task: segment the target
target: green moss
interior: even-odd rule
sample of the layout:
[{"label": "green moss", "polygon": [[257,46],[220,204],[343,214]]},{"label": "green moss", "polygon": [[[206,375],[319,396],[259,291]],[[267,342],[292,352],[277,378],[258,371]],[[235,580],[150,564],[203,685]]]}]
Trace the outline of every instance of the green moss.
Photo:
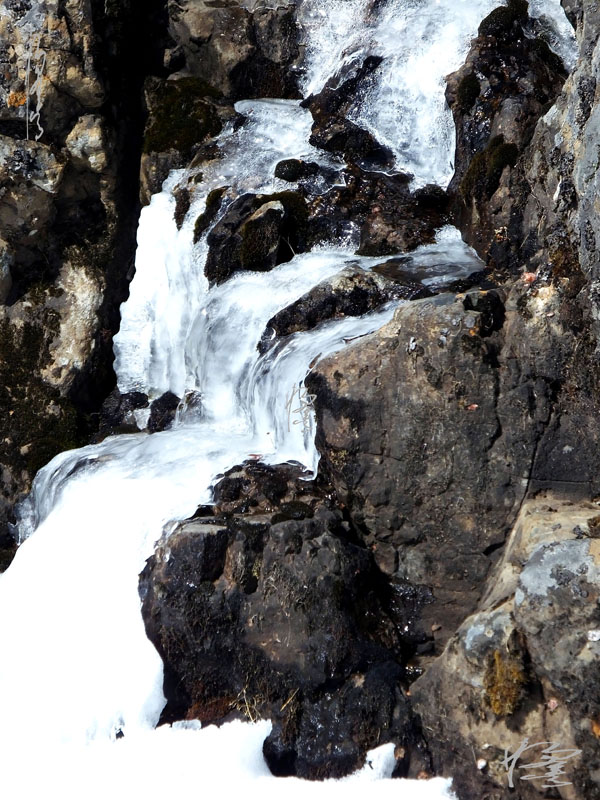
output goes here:
[{"label": "green moss", "polygon": [[486,159],[485,150],[474,155],[462,180],[460,186],[460,192],[465,199],[474,195],[477,187],[482,181],[486,171]]},{"label": "green moss", "polygon": [[503,6],[495,9],[482,21],[479,27],[479,35],[500,37],[509,34],[515,22],[524,23],[528,16],[528,2],[525,0],[509,0],[507,6]]},{"label": "green moss", "polygon": [[503,170],[506,166],[515,167],[519,154],[518,147],[512,143],[505,143],[503,136],[497,136],[490,140],[486,148],[473,157],[460,185],[460,192],[464,199],[472,197],[491,197],[498,187]]},{"label": "green moss", "polygon": [[206,97],[214,96],[216,92],[203,81],[196,78],[183,78],[176,81],[155,81],[147,86],[149,109],[149,116],[143,146],[144,153],[163,152],[173,148],[187,154],[194,145],[200,143],[208,136],[213,136],[219,133],[222,127],[214,105],[206,101]]},{"label": "green moss", "polygon": [[495,192],[498,187],[503,170],[507,166],[514,167],[518,158],[518,147],[513,143],[502,143],[489,150],[488,154],[486,172],[486,190],[489,197]]},{"label": "green moss", "polygon": [[475,102],[481,91],[481,85],[477,77],[474,73],[469,73],[461,79],[457,88],[457,98],[460,108],[464,111],[470,110]]},{"label": "green moss", "polygon": [[523,688],[526,683],[526,678],[521,662],[514,657],[508,655],[504,656],[499,650],[495,650],[484,674],[485,701],[497,717],[508,716],[514,713],[522,698]]}]

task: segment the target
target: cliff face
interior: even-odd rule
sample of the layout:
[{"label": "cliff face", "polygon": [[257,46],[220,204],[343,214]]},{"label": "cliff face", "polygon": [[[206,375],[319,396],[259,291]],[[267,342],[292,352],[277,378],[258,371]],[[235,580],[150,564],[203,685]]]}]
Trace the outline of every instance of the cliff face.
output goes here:
[{"label": "cliff face", "polygon": [[[470,292],[441,304],[423,300],[398,310],[393,321],[374,336],[319,364],[310,384],[318,399],[319,443],[328,475],[364,533],[382,571],[433,587],[434,600],[421,615],[434,632],[436,659],[422,661],[425,671],[411,689],[413,707],[421,716],[435,769],[454,774],[459,797],[540,797],[542,781],[520,782],[509,793],[503,751],[515,752],[523,739],[560,742],[563,748],[580,749],[561,797],[599,797],[597,770],[599,704],[596,643],[598,447],[597,174],[597,45],[600,19],[595,4],[565,5],[576,26],[581,58],[554,103],[532,128],[530,113],[511,116],[511,126],[527,123],[515,133],[501,120],[502,108],[514,109],[509,83],[499,84],[500,110],[482,119],[478,87],[470,101],[487,133],[477,141],[472,112],[459,108],[458,92],[467,75],[485,74],[490,62],[490,41],[475,40],[466,67],[450,78],[449,93],[459,128],[455,185],[463,234],[481,253],[501,282],[502,292]],[[516,147],[489,184],[489,163],[480,158],[496,130]],[[484,178],[480,183],[464,181],[478,169]],[[519,94],[521,109],[528,98]]]},{"label": "cliff face", "polygon": [[145,73],[161,68],[162,51],[155,31],[143,56],[134,54],[128,46],[134,29],[150,31],[161,16],[161,3],[41,2],[7,2],[0,21],[2,71],[0,78],[0,406],[2,480],[0,506],[0,535],[8,559],[12,547],[8,529],[14,502],[28,490],[35,471],[57,453],[86,442],[95,426],[94,417],[103,399],[114,384],[112,338],[119,325],[119,305],[126,297],[135,247],[135,232],[139,210],[137,191],[142,130],[141,84]]},{"label": "cliff face", "polygon": [[[600,12],[594,3],[563,2],[576,30],[581,54],[571,74],[548,46],[523,2],[513,0],[483,21],[464,66],[448,78],[447,96],[457,128],[456,175],[447,193],[430,186],[412,193],[407,175],[382,173],[392,154],[349,118],[350,101],[381,62],[358,56],[305,104],[314,117],[311,143],[339,159],[339,171],[297,160],[279,163],[276,174],[295,186],[275,195],[244,194],[223,211],[218,190],[195,225],[198,238],[209,228],[207,278],[219,283],[243,268],[266,270],[355,225],[360,231],[360,253],[387,257],[382,278],[368,282],[355,270],[317,288],[274,318],[260,346],[328,319],[363,313],[393,297],[408,298],[385,327],[315,366],[307,383],[315,397],[321,474],[309,484],[287,466],[239,465],[215,487],[215,501],[161,544],[140,579],[147,631],[165,661],[166,720],[269,716],[276,722],[264,752],[274,772],[317,778],[346,773],[360,764],[368,747],[395,740],[398,775],[453,774],[460,798],[542,797],[540,780],[507,788],[503,749],[516,750],[524,737],[581,750],[560,797],[599,798],[598,589],[599,404],[598,121],[597,83]],[[220,156],[215,138],[225,124],[244,125],[232,104],[248,97],[298,98],[302,31],[293,5],[267,9],[248,2],[45,2],[44,7],[6,0],[0,20],[0,372],[0,554],[6,565],[15,549],[9,531],[13,505],[29,488],[34,472],[55,454],[97,435],[101,405],[115,385],[111,345],[132,271],[137,214],[172,168],[209,166]],[[400,255],[432,240],[434,229],[453,220],[489,269],[449,289],[424,286]],[[110,408],[133,409],[145,399],[113,396],[103,411],[102,433],[123,422]],[[42,79],[29,98],[41,115],[26,131],[28,51]],[[182,219],[190,206],[189,192],[179,189],[176,214]],[[134,35],[151,43],[142,59],[129,47]],[[188,592],[190,574],[202,590]]]}]

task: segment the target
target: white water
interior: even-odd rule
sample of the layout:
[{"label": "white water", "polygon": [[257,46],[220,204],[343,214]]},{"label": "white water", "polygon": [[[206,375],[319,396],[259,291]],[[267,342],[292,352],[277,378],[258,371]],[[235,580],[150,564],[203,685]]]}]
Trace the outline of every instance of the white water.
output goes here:
[{"label": "white water", "polygon": [[[250,121],[236,132],[228,128],[219,139],[225,157],[204,168],[204,181],[195,188],[194,171],[174,173],[141,215],[135,276],[115,346],[119,387],[158,395],[166,390],[201,393],[201,402],[180,413],[173,431],[112,437],[102,443],[58,456],[38,474],[30,499],[21,510],[21,546],[10,569],[0,577],[0,751],[4,756],[2,779],[7,797],[26,800],[62,792],[62,797],[162,797],[168,792],[247,790],[247,782],[254,779],[256,794],[266,797],[282,792],[281,780],[269,777],[260,750],[267,723],[200,730],[182,727],[154,729],[163,706],[162,663],[145,636],[137,590],[138,575],[165,525],[188,516],[209,497],[214,476],[256,452],[269,464],[292,459],[317,469],[313,426],[293,425],[285,405],[290,391],[303,381],[311,361],[345,346],[345,340],[377,329],[393,315],[393,306],[359,319],[340,320],[292,337],[260,358],[255,348],[270,316],[352,261],[368,269],[379,259],[356,259],[350,229],[348,240],[294,259],[269,273],[244,273],[209,291],[203,272],[206,242],[193,246],[193,224],[213,187],[228,185],[228,200],[246,191],[271,191],[290,186],[273,179],[273,167],[284,157],[329,161],[307,144],[311,120],[297,103],[250,101],[236,106]],[[413,45],[425,36],[460,64],[469,25],[476,29],[479,18],[431,3],[391,3],[380,21],[364,20],[365,2],[338,0],[310,31],[307,84],[319,88],[354,47],[393,47],[392,26],[415,25],[397,39]],[[428,139],[424,121],[429,114],[429,129],[437,128],[435,81],[428,78],[413,91],[406,78],[386,82],[384,70],[357,111],[385,142],[396,116],[408,109],[414,136],[407,150],[398,138],[394,145],[410,165],[428,164],[426,178],[445,182],[451,142],[441,128]],[[287,779],[284,790],[291,793],[363,791],[364,781],[377,777],[377,797],[398,796],[431,800],[449,796],[446,782],[415,783],[388,781],[393,761],[389,746],[373,754],[374,768],[345,781],[314,787]],[[432,280],[469,272],[478,266],[473,254],[449,230],[442,230],[436,244],[413,253],[414,263],[428,270]],[[184,181],[195,196],[180,232],[173,221],[173,187]],[[306,10],[321,10],[321,3],[305,0]],[[123,741],[115,741],[117,730],[126,732]],[[440,35],[440,21],[451,29]],[[369,32],[359,38],[360,24]]]},{"label": "white water", "polygon": [[[379,12],[369,14],[370,0],[335,0],[326,6],[319,0],[303,0],[301,14],[305,28],[311,33],[308,51],[308,69],[304,87],[307,94],[318,92],[340,64],[374,55],[383,56],[383,64],[373,74],[351,109],[350,119],[369,130],[395,154],[397,168],[413,174],[415,187],[434,182],[446,188],[454,173],[455,132],[451,114],[445,102],[445,76],[459,68],[464,61],[471,41],[484,17],[502,3],[497,0],[396,0],[383,4]],[[576,51],[574,33],[558,0],[531,0],[530,15],[542,19],[550,42],[569,67],[573,67]]]}]

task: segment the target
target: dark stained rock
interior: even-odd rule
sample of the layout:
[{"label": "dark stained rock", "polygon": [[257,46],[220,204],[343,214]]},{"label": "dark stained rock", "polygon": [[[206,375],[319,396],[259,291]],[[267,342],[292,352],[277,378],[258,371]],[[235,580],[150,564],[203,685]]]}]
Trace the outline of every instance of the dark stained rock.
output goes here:
[{"label": "dark stained rock", "polygon": [[210,507],[212,516],[252,513],[253,514],[274,514],[270,521],[277,522],[287,519],[298,519],[311,518],[314,514],[315,505],[327,498],[331,490],[321,479],[313,480],[306,480],[306,470],[300,465],[289,464],[267,465],[259,461],[246,461],[245,463],[231,468],[218,480],[213,489],[214,504]]},{"label": "dark stained rock", "polygon": [[354,163],[366,168],[373,167],[391,167],[393,163],[393,155],[391,151],[377,142],[372,134],[349,120],[346,115],[365,82],[381,64],[382,58],[378,56],[370,56],[363,60],[359,58],[344,65],[340,73],[332,76],[320,93],[311,96],[303,101],[302,105],[310,109],[314,119],[314,123],[310,140],[311,144],[324,150],[344,157],[348,163]]},{"label": "dark stained rock", "polygon": [[196,220],[194,228],[194,244],[196,244],[214,221],[221,207],[223,196],[227,190],[226,187],[220,187],[211,191],[208,196],[206,202],[205,210],[200,214]]},{"label": "dark stained rock", "polygon": [[523,254],[523,243],[526,235],[522,228],[523,209],[527,200],[528,187],[517,164],[532,138],[536,124],[554,102],[566,78],[566,70],[560,58],[553,53],[533,21],[528,18],[527,2],[515,1],[496,9],[482,23],[464,65],[447,78],[446,98],[453,112],[457,133],[454,176],[449,189],[456,194],[456,213],[466,241],[473,246],[487,264],[504,269],[518,270]]},{"label": "dark stained rock", "polygon": [[306,225],[308,213],[305,201],[299,193],[290,191],[267,195],[246,194],[234,200],[208,235],[209,251],[204,271],[209,281],[220,284],[236,272],[246,270],[267,271],[293,257],[294,253],[303,252],[306,246]]},{"label": "dark stained rock", "polygon": [[391,167],[393,163],[393,155],[391,151],[377,142],[373,135],[356,124],[342,117],[325,118],[312,134],[309,141],[314,146],[331,153],[344,156],[346,161],[357,164],[366,168]]},{"label": "dark stained rock", "polygon": [[143,393],[135,391],[122,394],[116,387],[103,403],[101,410],[98,436],[99,438],[120,433],[137,432],[139,429],[134,412],[141,409],[148,408],[149,404],[148,396]]},{"label": "dark stained rock", "polygon": [[309,200],[311,237],[315,242],[320,239],[329,240],[347,236],[349,223],[360,227],[360,244],[357,254],[371,256],[382,256],[405,252],[434,241],[436,229],[448,223],[448,200],[444,192],[437,187],[427,187],[411,193],[409,187],[410,177],[402,174],[387,175],[383,173],[366,171],[351,165],[344,172],[344,185],[334,186],[329,192]]},{"label": "dark stained rock", "polygon": [[[369,551],[356,544],[354,535],[339,513],[319,505],[310,518],[275,521],[265,513],[185,522],[160,546],[142,574],[140,583],[146,629],[165,663],[164,690],[168,700],[162,719],[201,719],[204,723],[224,721],[238,715],[250,719],[270,716],[275,726],[264,747],[265,757],[275,774],[319,778],[345,775],[362,765],[367,749],[392,740],[404,749],[398,768],[403,774],[429,766],[418,725],[412,714],[403,688],[406,678],[402,660],[402,634],[383,608],[380,578]],[[235,475],[229,475],[220,492],[230,493]]]},{"label": "dark stained rock", "polygon": [[333,277],[322,282],[292,304],[279,312],[269,320],[259,345],[259,352],[264,353],[276,339],[301,331],[312,329],[324,321],[347,316],[360,316],[379,307],[390,300],[402,297],[408,299],[430,296],[430,291],[407,274],[403,281],[393,282],[374,272],[367,272],[359,267],[349,266]]},{"label": "dark stained rock", "polygon": [[299,159],[287,159],[278,163],[275,169],[275,177],[291,182],[296,182],[301,179],[313,177],[319,174],[320,170],[319,165],[313,162],[305,162]]},{"label": "dark stained rock", "polygon": [[148,432],[153,433],[165,430],[169,428],[174,420],[176,411],[181,400],[174,393],[167,391],[162,395],[151,403],[148,424]]}]

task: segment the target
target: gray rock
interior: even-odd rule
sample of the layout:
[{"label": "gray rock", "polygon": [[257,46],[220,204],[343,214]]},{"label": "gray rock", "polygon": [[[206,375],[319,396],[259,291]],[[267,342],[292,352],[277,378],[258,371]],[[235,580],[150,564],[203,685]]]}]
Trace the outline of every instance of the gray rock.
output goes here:
[{"label": "gray rock", "polygon": [[[532,782],[521,780],[519,768],[514,773],[515,790],[509,790],[504,753],[515,753],[525,738],[532,744],[551,740],[573,756],[566,761],[561,796],[568,798],[599,798],[597,728],[600,699],[596,678],[600,653],[597,606],[600,556],[597,534],[599,505],[583,501],[576,503],[546,492],[524,504],[505,548],[503,558],[489,583],[477,611],[462,624],[443,653],[412,686],[411,698],[424,723],[437,772],[452,772],[459,797],[487,796],[497,798],[519,797],[525,800],[541,797],[545,769],[532,770],[540,779]],[[541,747],[524,754],[518,767],[542,760]],[[477,768],[479,758],[486,761],[484,772]]]}]

